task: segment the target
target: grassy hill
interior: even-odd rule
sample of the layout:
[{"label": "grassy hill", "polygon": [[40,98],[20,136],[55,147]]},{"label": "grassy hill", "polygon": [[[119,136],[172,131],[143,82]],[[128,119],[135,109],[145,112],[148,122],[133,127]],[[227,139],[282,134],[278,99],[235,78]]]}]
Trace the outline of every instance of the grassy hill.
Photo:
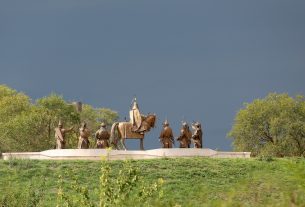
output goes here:
[{"label": "grassy hill", "polygon": [[[163,178],[165,182],[163,186],[164,197],[160,200],[152,199],[149,203],[154,206],[305,206],[305,159],[301,158],[268,160],[250,159],[230,159],[186,158],[184,159],[163,159],[132,161],[132,164],[140,169],[141,174],[147,182],[152,182],[159,178]],[[95,189],[99,187],[99,178],[101,174],[101,162],[93,161],[50,161],[16,160],[5,161],[0,160],[0,198],[14,196],[14,202],[11,201],[11,205],[20,206],[25,206],[22,196],[27,193],[28,189],[36,189],[34,198],[40,199],[39,206],[56,206],[57,193],[58,189],[58,178],[61,174],[67,186],[72,181],[71,171],[81,184],[89,187],[89,193],[93,200],[98,200],[98,194]],[[112,161],[110,164],[113,171],[113,176],[117,176],[117,174],[122,165],[122,161]],[[70,171],[70,174],[65,174],[66,171]]]}]

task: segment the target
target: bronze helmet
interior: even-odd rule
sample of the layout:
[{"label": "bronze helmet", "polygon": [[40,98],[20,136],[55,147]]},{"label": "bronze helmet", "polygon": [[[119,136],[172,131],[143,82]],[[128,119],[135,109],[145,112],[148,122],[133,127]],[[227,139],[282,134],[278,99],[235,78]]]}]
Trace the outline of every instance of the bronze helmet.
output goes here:
[{"label": "bronze helmet", "polygon": [[166,119],[164,123],[163,122],[163,126],[169,126],[169,123],[167,119]]}]

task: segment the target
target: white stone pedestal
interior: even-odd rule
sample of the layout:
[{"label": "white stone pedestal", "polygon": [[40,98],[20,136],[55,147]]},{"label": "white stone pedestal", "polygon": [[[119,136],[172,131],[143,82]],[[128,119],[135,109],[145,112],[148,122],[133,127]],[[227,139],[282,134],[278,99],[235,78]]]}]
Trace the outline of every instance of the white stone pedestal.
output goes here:
[{"label": "white stone pedestal", "polygon": [[204,149],[197,149],[191,148],[187,149],[175,148],[170,149],[157,149],[140,151],[136,150],[129,150],[125,151],[121,150],[90,149],[70,149],[54,150],[50,150],[39,152],[2,153],[2,157],[4,160],[13,159],[29,159],[52,160],[101,160],[103,157],[109,160],[141,159],[167,158],[190,157],[201,157],[224,158],[250,158],[250,152],[221,152],[206,148]]}]

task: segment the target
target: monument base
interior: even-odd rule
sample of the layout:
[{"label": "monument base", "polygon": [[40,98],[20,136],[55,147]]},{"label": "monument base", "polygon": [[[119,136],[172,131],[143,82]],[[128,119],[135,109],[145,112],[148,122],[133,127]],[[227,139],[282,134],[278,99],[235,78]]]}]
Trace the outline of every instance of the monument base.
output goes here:
[{"label": "monument base", "polygon": [[13,159],[27,159],[50,160],[101,160],[103,156],[108,160],[114,160],[137,159],[144,159],[167,158],[192,157],[201,157],[224,158],[250,158],[250,152],[221,152],[206,148],[205,149],[185,148],[173,148],[171,149],[157,149],[140,151],[136,150],[117,150],[95,149],[74,149],[50,150],[39,152],[2,153],[2,157],[4,160]]}]

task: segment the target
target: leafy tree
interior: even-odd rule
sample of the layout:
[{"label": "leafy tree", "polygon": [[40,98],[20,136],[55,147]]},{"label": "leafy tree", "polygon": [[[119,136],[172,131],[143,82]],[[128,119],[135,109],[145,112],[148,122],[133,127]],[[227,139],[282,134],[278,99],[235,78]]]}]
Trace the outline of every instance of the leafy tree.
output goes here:
[{"label": "leafy tree", "polygon": [[[74,132],[66,134],[67,140],[67,145],[72,148],[77,146],[78,138],[79,134],[78,130],[81,122],[87,122],[87,127],[91,130],[92,134],[91,138],[93,138],[95,131],[99,128],[100,122],[104,122],[109,125],[118,119],[118,113],[109,109],[101,108],[95,108],[87,104],[83,104],[82,112],[78,113],[74,105],[68,103],[62,98],[64,97],[54,94],[50,94],[52,95],[37,100],[37,106],[46,109],[49,118],[48,123],[48,139],[54,140],[53,130],[57,125],[59,120],[63,121],[67,128],[69,126],[74,126]],[[95,146],[93,144],[94,140],[90,140],[92,144],[91,147]]]},{"label": "leafy tree", "polygon": [[70,147],[76,146],[78,134],[77,133],[77,129],[80,124],[80,114],[76,110],[74,106],[66,102],[63,97],[53,93],[50,95],[37,100],[36,102],[36,106],[46,112],[47,121],[45,123],[45,129],[44,134],[47,139],[55,145],[54,136],[54,128],[58,126],[58,122],[61,121],[64,123],[64,127],[69,127],[73,126],[75,131],[71,133],[67,133],[66,138],[67,142],[67,146]]},{"label": "leafy tree", "polygon": [[[16,124],[20,124],[15,120],[24,113],[30,110],[31,106],[30,98],[25,95],[14,90],[4,85],[0,85],[0,151],[7,151],[11,149],[13,145],[17,144],[17,138],[21,137],[21,135],[16,133],[14,129],[10,127],[14,121]],[[13,133],[15,136],[17,137],[13,137]]]},{"label": "leafy tree", "polygon": [[279,94],[273,93],[262,99],[257,99],[250,103],[246,103],[244,108],[237,113],[234,124],[228,135],[229,137],[233,138],[233,145],[236,151],[251,151],[253,155],[293,156],[298,156],[305,155],[305,100],[303,96],[298,96],[295,98],[290,97],[286,94]]},{"label": "leafy tree", "polygon": [[81,120],[86,122],[91,129],[95,129],[99,128],[100,123],[103,122],[109,127],[111,126],[113,122],[117,121],[119,117],[117,112],[107,108],[93,108],[91,105],[85,104],[83,105],[83,109],[81,113]]},{"label": "leafy tree", "polygon": [[55,144],[54,135],[54,128],[58,126],[59,119],[64,123],[66,127],[74,126],[74,132],[67,134],[67,146],[74,149],[77,145],[78,139],[78,129],[82,121],[86,121],[93,132],[97,129],[101,121],[103,121],[110,125],[111,124],[118,119],[118,113],[108,109],[98,108],[96,109],[89,105],[85,104],[84,109],[81,113],[77,112],[75,106],[65,101],[62,96],[54,94],[38,99],[33,105],[30,98],[24,94],[16,91],[4,85],[0,85],[0,152],[15,151],[39,151],[53,148]]},{"label": "leafy tree", "polygon": [[0,100],[5,97],[10,96],[17,94],[17,91],[8,87],[9,86],[4,85],[0,85]]},{"label": "leafy tree", "polygon": [[9,147],[4,151],[35,151],[50,148],[51,144],[52,140],[47,139],[45,135],[46,131],[46,127],[45,124],[48,118],[46,112],[42,110],[35,107],[31,107],[31,109],[22,113],[5,123],[1,128],[2,130],[6,130],[6,135],[3,140],[7,144],[3,146]]},{"label": "leafy tree", "polygon": [[31,105],[30,98],[24,94],[23,93],[19,93],[16,91],[4,85],[0,85],[0,124],[7,122],[10,119],[18,115],[24,111],[29,110]]},{"label": "leafy tree", "polygon": [[94,136],[95,132],[100,126],[101,122],[105,122],[109,129],[113,122],[117,121],[119,117],[117,112],[110,110],[112,109],[104,108],[95,108],[90,105],[84,103],[82,111],[80,114],[82,123],[83,122],[86,122],[88,127],[91,131],[92,135],[90,141],[92,143],[90,147],[94,147],[94,144],[93,144],[95,141]]}]

